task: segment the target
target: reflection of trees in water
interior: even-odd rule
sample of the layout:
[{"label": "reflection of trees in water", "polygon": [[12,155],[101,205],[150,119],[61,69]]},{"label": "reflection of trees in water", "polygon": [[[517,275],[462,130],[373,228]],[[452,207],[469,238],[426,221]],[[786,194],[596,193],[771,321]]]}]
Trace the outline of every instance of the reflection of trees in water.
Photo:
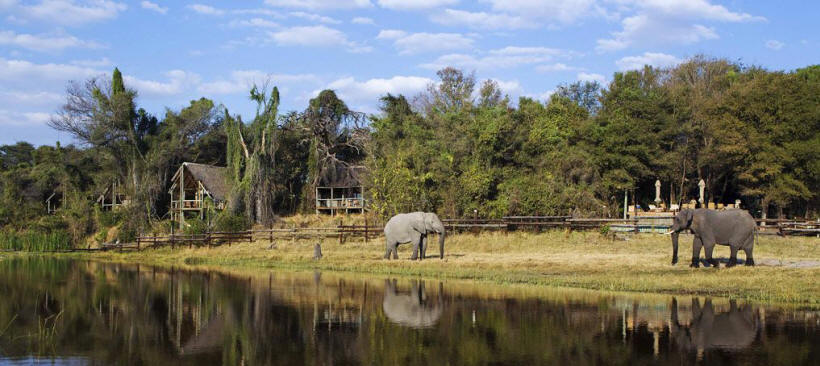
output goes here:
[{"label": "reflection of trees in water", "polygon": [[[83,355],[105,363],[184,364],[346,364],[484,364],[488,363],[549,364],[581,364],[641,362],[678,363],[696,353],[689,349],[704,348],[706,360],[718,364],[737,355],[712,355],[708,349],[719,349],[730,335],[721,335],[718,341],[701,335],[714,328],[745,330],[743,320],[735,327],[735,314],[746,320],[749,308],[730,305],[728,312],[709,302],[673,313],[677,306],[621,303],[608,296],[595,301],[568,298],[522,299],[479,293],[466,295],[437,281],[394,281],[330,278],[319,275],[276,275],[251,279],[215,273],[35,258],[0,262],[0,289],[5,301],[0,304],[0,327],[15,319],[0,342],[4,357],[34,353]],[[771,363],[803,363],[817,358],[818,328],[814,320],[783,311],[768,311],[751,338],[750,360],[767,360]],[[37,349],[26,335],[46,316],[61,313],[52,347]],[[736,348],[743,348],[750,341],[747,335],[733,341]],[[796,332],[784,324],[802,324]]]}]

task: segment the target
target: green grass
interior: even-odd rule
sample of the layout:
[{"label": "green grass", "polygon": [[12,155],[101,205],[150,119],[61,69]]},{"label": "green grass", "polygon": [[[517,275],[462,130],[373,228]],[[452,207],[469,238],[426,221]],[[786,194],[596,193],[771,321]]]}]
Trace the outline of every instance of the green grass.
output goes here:
[{"label": "green grass", "polygon": [[0,250],[6,250],[34,252],[62,250],[71,248],[71,238],[66,232],[60,231],[56,231],[49,233],[45,233],[33,231],[16,232],[4,231],[0,233]]},{"label": "green grass", "polygon": [[[361,239],[340,244],[334,239],[322,240],[324,259],[312,261],[313,245],[317,240],[277,241],[276,249],[269,249],[267,240],[208,249],[162,249],[128,253],[71,254],[78,257],[136,263],[253,271],[264,269],[300,270],[319,270],[382,275],[474,280],[503,284],[521,284],[625,292],[718,296],[792,305],[800,307],[820,308],[820,267],[797,268],[761,265],[755,267],[713,268],[689,269],[687,259],[691,257],[691,236],[681,236],[680,264],[670,266],[671,252],[670,237],[652,234],[642,234],[625,241],[610,241],[596,232],[576,232],[569,234],[557,231],[537,234],[529,233],[510,233],[458,234],[448,236],[444,260],[438,259],[437,245],[431,245],[428,256],[434,257],[420,262],[409,260],[411,249],[407,244],[399,247],[400,261],[383,260],[383,240],[371,240],[367,245]],[[755,250],[755,259],[760,264],[773,261],[820,261],[820,238],[786,238],[762,236]],[[729,247],[719,246],[715,250],[715,258],[728,258]]]}]

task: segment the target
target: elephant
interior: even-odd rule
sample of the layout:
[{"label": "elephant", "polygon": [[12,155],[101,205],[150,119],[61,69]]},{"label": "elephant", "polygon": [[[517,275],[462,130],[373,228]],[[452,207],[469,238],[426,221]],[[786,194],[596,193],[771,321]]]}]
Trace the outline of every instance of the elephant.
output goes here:
[{"label": "elephant", "polygon": [[438,233],[440,252],[440,258],[444,259],[445,227],[435,213],[415,212],[411,213],[397,214],[390,219],[384,227],[386,252],[383,259],[389,259],[392,251],[393,259],[398,259],[397,250],[398,244],[409,243],[413,243],[413,252],[411,258],[413,260],[425,258],[427,246],[427,235],[430,233]]},{"label": "elephant", "polygon": [[439,294],[437,303],[429,303],[426,294],[424,286],[424,282],[412,281],[411,290],[409,294],[401,294],[396,291],[396,280],[385,280],[385,281],[385,293],[383,303],[383,310],[386,316],[390,321],[404,326],[416,328],[425,328],[433,326],[437,323],[442,314],[441,293]]},{"label": "elephant", "polygon": [[745,265],[754,266],[753,251],[756,226],[755,221],[747,211],[738,209],[720,211],[705,209],[683,209],[675,216],[670,231],[666,233],[671,235],[673,250],[672,265],[676,264],[678,260],[678,241],[679,233],[685,230],[689,230],[694,234],[692,260],[690,267],[699,268],[699,257],[702,246],[705,251],[706,261],[717,269],[719,263],[712,256],[715,244],[728,245],[731,251],[728,267],[737,265],[737,252],[741,249],[745,252],[746,258]]},{"label": "elephant", "polygon": [[736,350],[745,348],[751,345],[757,336],[759,325],[759,318],[756,312],[749,305],[739,308],[734,300],[730,300],[730,310],[725,313],[715,313],[711,300],[707,298],[702,308],[697,298],[692,300],[692,318],[688,327],[681,326],[678,319],[678,309],[677,300],[673,298],[671,308],[670,334],[681,349],[702,351],[712,349],[721,349]]}]

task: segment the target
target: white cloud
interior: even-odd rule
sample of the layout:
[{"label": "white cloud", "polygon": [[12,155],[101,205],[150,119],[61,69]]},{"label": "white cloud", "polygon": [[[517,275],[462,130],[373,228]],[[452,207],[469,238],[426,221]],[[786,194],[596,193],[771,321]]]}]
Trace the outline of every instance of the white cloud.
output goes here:
[{"label": "white cloud", "polygon": [[645,52],[643,55],[631,56],[623,57],[615,62],[616,65],[621,71],[642,69],[646,65],[657,67],[666,67],[675,65],[681,62],[681,60],[674,56],[662,53]]},{"label": "white cloud", "polygon": [[552,64],[548,64],[540,65],[536,67],[536,71],[544,73],[549,72],[577,71],[581,69],[573,66],[569,66],[563,63],[554,63]]},{"label": "white cloud", "polygon": [[164,74],[169,79],[165,81],[146,80],[127,75],[123,77],[126,86],[137,90],[140,95],[151,97],[178,95],[189,90],[200,83],[201,78],[197,74],[180,70],[172,70]]},{"label": "white cloud", "polygon": [[4,86],[14,90],[37,90],[41,89],[42,85],[59,85],[60,88],[64,87],[66,82],[70,80],[81,80],[93,76],[100,75],[102,72],[93,68],[73,65],[48,63],[46,64],[37,64],[24,60],[11,60],[0,57],[0,81],[3,81]]},{"label": "white cloud", "polygon": [[17,5],[16,1],[8,1],[4,4],[0,4],[0,7],[6,7],[21,17],[41,20],[53,24],[74,26],[79,25],[116,18],[120,12],[124,11],[128,8],[125,4],[113,1],[105,0],[97,0],[89,2],[79,3],[73,0],[44,0],[34,5]]},{"label": "white cloud", "polygon": [[384,39],[394,39],[393,44],[400,54],[412,54],[463,49],[473,48],[474,40],[458,33],[422,33],[402,34],[398,32],[394,32],[384,33],[387,31],[382,31],[377,38]]},{"label": "white cloud", "polygon": [[280,45],[325,46],[339,44],[343,44],[347,42],[345,34],[338,30],[324,26],[303,26],[299,27],[294,27],[270,34],[271,38]]},{"label": "white cloud", "polygon": [[591,73],[582,72],[578,73],[577,78],[580,81],[596,81],[603,85],[607,84],[606,83],[606,77],[600,74],[595,73]]},{"label": "white cloud", "polygon": [[195,12],[200,14],[207,15],[220,16],[225,14],[225,11],[208,5],[200,4],[194,4],[186,6]]},{"label": "white cloud", "polygon": [[595,4],[595,0],[521,0],[517,1],[503,0],[486,0],[492,4],[492,9],[498,13],[508,13],[515,14],[532,19],[542,19],[551,22],[556,22],[566,24],[572,23],[579,19],[592,15],[598,15],[602,10]]},{"label": "white cloud", "polygon": [[230,78],[201,84],[198,89],[200,92],[210,94],[226,94],[247,93],[254,84],[262,84],[268,81],[272,84],[280,87],[287,84],[297,83],[302,84],[307,83],[314,84],[318,83],[318,78],[312,74],[276,74],[268,73],[258,70],[236,70],[231,72]]},{"label": "white cloud", "polygon": [[773,50],[779,50],[785,46],[786,45],[782,42],[775,40],[768,40],[765,44],[766,47]]},{"label": "white cloud", "polygon": [[0,45],[10,45],[36,51],[57,51],[69,48],[101,48],[102,46],[95,42],[82,40],[70,35],[58,35],[52,36],[42,35],[20,34],[10,31],[0,31]]},{"label": "white cloud", "polygon": [[407,34],[406,32],[401,30],[396,30],[388,29],[386,30],[381,30],[377,36],[376,38],[379,39],[397,39],[406,36]]},{"label": "white cloud", "polygon": [[559,49],[544,47],[528,47],[512,46],[508,46],[503,48],[489,51],[491,54],[500,55],[530,55],[551,56],[555,56],[565,54],[565,52]]},{"label": "white cloud", "polygon": [[689,24],[673,20],[659,18],[651,15],[642,14],[623,19],[621,31],[611,33],[615,36],[610,39],[598,39],[596,48],[599,52],[620,50],[638,44],[646,45],[683,44],[690,44],[705,40],[715,39],[719,38],[714,28],[709,27],[699,24]]},{"label": "white cloud", "polygon": [[100,67],[109,68],[114,65],[112,61],[106,57],[104,57],[98,60],[77,60],[69,62],[73,65],[82,66],[92,68],[102,68]]},{"label": "white cloud", "polygon": [[282,15],[278,12],[270,9],[260,8],[252,8],[250,9],[237,9],[231,10],[231,13],[239,15],[260,15],[273,16],[281,19]]},{"label": "white cloud", "polygon": [[375,21],[371,18],[367,17],[354,17],[351,21],[351,23],[355,24],[366,25],[375,25]]},{"label": "white cloud", "polygon": [[52,108],[64,101],[64,96],[58,93],[46,91],[36,91],[32,92],[16,91],[2,91],[0,94],[0,100],[3,100],[2,105],[19,108],[20,106],[29,107],[35,107]]},{"label": "white cloud", "polygon": [[372,7],[370,0],[264,0],[267,5],[278,7],[286,7],[310,9],[314,10],[323,9],[342,9],[363,8]]},{"label": "white cloud", "polygon": [[391,78],[375,78],[362,81],[358,81],[352,77],[341,78],[332,82],[325,87],[314,91],[312,95],[317,95],[322,89],[331,89],[335,91],[340,98],[349,104],[354,105],[359,109],[364,109],[365,112],[375,112],[372,107],[374,103],[380,97],[388,93],[410,96],[423,91],[433,80],[425,77],[409,76],[394,76]]},{"label": "white cloud", "polygon": [[434,8],[443,6],[452,5],[458,3],[458,0],[377,0],[380,7],[396,10],[414,10]]},{"label": "white cloud", "polygon": [[305,26],[288,28],[280,31],[269,33],[270,37],[276,44],[284,46],[337,46],[341,45],[347,47],[349,52],[356,53],[363,53],[372,51],[371,47],[348,40],[344,32],[321,25],[319,26]]},{"label": "white cloud", "polygon": [[[523,93],[523,88],[520,84],[518,80],[507,80],[491,79],[498,83],[499,88],[503,94],[514,95],[519,95]],[[479,90],[476,90],[476,94],[480,92]]]},{"label": "white cloud", "polygon": [[451,9],[445,9],[443,12],[432,14],[430,18],[433,22],[444,25],[451,26],[462,26],[477,29],[527,29],[536,28],[540,25],[533,20],[520,16],[515,16],[506,14],[502,14],[481,12],[473,12]]},{"label": "white cloud", "polygon": [[260,18],[252,18],[250,19],[235,19],[227,24],[231,27],[242,27],[265,28],[278,28],[281,26],[277,23],[266,19]]},{"label": "white cloud", "polygon": [[142,1],[140,4],[143,9],[145,9],[157,12],[163,15],[167,13],[168,9],[167,7],[162,7],[159,5],[155,3],[148,1]]},{"label": "white cloud", "polygon": [[746,13],[729,11],[726,7],[719,5],[713,5],[707,0],[621,0],[622,3],[629,3],[639,8],[648,10],[657,13],[680,18],[685,17],[730,22],[765,21],[765,17],[755,16]]},{"label": "white cloud", "polygon": [[449,54],[441,56],[432,62],[420,65],[423,68],[437,70],[449,66],[471,69],[484,70],[488,70],[517,67],[523,65],[535,64],[549,61],[557,57],[564,57],[569,56],[569,53],[558,49],[543,47],[523,47],[510,46],[503,48],[489,51],[488,54],[480,57],[466,54]]},{"label": "white cloud", "polygon": [[333,18],[316,14],[309,13],[303,12],[290,12],[289,15],[293,17],[305,19],[311,21],[324,23],[331,24],[339,24],[342,22]]},{"label": "white cloud", "polygon": [[51,114],[40,112],[20,112],[5,110],[0,110],[0,126],[45,126],[47,122],[51,119]]},{"label": "white cloud", "polygon": [[705,40],[716,39],[720,37],[714,27],[704,25],[705,22],[744,22],[765,21],[765,18],[740,12],[733,12],[720,5],[714,5],[705,0],[618,0],[623,10],[633,14],[622,19],[620,31],[612,32],[612,38],[598,39],[596,49],[600,52],[619,50],[638,45],[650,46],[674,44],[690,44]]}]

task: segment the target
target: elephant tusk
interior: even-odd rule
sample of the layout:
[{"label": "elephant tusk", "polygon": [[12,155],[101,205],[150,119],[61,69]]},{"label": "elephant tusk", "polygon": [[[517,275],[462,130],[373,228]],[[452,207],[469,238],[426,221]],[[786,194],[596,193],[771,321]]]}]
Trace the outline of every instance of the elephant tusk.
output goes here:
[{"label": "elephant tusk", "polygon": [[663,233],[663,235],[670,235],[676,232],[674,230],[670,230],[670,231]]}]

